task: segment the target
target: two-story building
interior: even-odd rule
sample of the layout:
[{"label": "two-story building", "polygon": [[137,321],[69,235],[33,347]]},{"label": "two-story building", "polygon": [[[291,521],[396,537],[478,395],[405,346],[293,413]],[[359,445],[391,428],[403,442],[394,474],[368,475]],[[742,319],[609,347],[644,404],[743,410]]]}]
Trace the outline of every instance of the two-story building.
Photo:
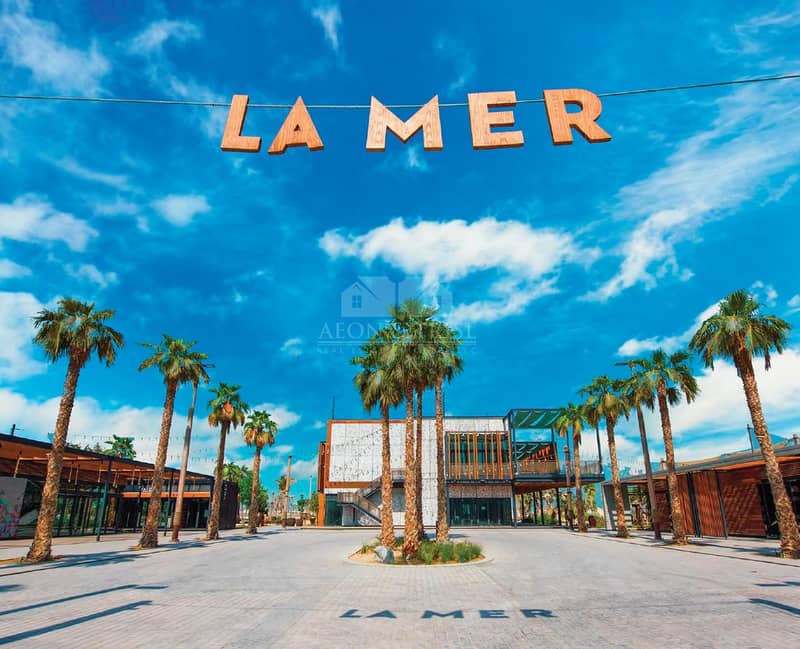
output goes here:
[{"label": "two-story building", "polygon": [[[444,455],[448,517],[450,525],[511,525],[521,518],[517,508],[518,495],[533,493],[534,508],[537,495],[546,490],[555,490],[559,514],[561,510],[561,491],[572,482],[572,469],[566,470],[564,449],[572,456],[571,441],[558,437],[553,427],[558,411],[554,409],[513,409],[504,416],[447,416],[444,421]],[[320,443],[318,485],[320,496],[319,525],[376,525],[380,524],[381,448],[381,421],[377,419],[333,419],[328,421],[326,441]],[[426,526],[435,525],[437,487],[435,418],[426,416],[422,421],[422,491],[423,521]],[[390,447],[393,489],[392,509],[395,525],[404,523],[405,440],[405,419],[390,421]],[[582,480],[585,485],[603,480],[598,439],[596,456],[591,443],[584,443],[582,462]]]}]

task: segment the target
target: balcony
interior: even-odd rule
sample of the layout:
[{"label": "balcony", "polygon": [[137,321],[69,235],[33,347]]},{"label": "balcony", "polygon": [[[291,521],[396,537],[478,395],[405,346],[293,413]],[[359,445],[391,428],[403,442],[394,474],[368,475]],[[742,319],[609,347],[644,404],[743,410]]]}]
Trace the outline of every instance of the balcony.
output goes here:
[{"label": "balcony", "polygon": [[[525,459],[515,462],[515,478],[535,482],[561,482],[566,481],[566,475],[564,469],[558,461],[551,460],[547,461],[529,460]],[[581,476],[587,480],[603,480],[602,468],[597,460],[581,461]],[[574,478],[572,470],[569,477]]]}]

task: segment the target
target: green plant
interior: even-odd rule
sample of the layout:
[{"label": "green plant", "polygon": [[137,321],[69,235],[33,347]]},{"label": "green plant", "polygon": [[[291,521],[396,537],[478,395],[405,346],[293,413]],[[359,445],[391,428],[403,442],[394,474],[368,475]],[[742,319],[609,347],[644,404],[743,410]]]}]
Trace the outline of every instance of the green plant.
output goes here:
[{"label": "green plant", "polygon": [[429,541],[425,541],[421,543],[417,556],[421,561],[427,565],[432,564],[437,553],[437,544]]},{"label": "green plant", "polygon": [[447,563],[453,560],[455,555],[454,544],[450,542],[439,543],[439,556],[442,563]]}]

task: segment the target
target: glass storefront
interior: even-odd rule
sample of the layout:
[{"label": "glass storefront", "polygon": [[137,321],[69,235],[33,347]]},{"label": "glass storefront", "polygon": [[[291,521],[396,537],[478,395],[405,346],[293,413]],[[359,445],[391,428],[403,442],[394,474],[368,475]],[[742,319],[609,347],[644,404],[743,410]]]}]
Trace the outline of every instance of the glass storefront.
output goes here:
[{"label": "glass storefront", "polygon": [[450,525],[457,526],[486,525],[512,525],[511,501],[509,498],[450,498]]}]

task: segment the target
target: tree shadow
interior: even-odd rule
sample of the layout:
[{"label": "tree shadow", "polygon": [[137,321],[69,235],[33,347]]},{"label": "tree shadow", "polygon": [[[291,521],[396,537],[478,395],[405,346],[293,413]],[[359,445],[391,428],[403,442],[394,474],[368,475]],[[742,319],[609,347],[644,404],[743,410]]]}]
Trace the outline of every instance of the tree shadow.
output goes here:
[{"label": "tree shadow", "polygon": [[0,585],[0,593],[13,591],[22,589],[23,587],[22,585],[18,584],[9,584],[5,585]]},{"label": "tree shadow", "polygon": [[781,581],[783,582],[767,583],[754,584],[759,587],[800,587],[800,581]]},{"label": "tree shadow", "polygon": [[770,600],[763,599],[759,598],[749,598],[751,603],[759,604],[771,607],[795,615],[800,616],[800,608],[795,607]]},{"label": "tree shadow", "polygon": [[151,604],[153,600],[143,600],[108,609],[62,622],[49,625],[3,637],[0,637],[0,645],[9,644],[48,633],[68,628],[93,620],[110,616],[126,611],[134,610],[142,606],[147,606]]},{"label": "tree shadow", "polygon": [[79,594],[23,606],[12,609],[0,610],[0,616],[12,614],[76,600],[103,594],[125,590],[159,590],[168,588],[164,585],[158,585],[144,586],[132,584],[128,584]]}]

